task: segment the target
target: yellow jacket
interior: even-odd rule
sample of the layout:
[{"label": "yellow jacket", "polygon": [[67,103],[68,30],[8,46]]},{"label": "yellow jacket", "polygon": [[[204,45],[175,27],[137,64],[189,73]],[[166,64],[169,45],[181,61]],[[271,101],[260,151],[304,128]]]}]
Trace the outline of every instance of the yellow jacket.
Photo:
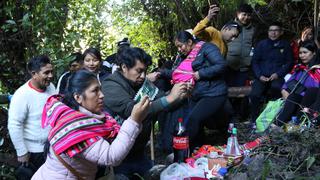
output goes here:
[{"label": "yellow jacket", "polygon": [[194,35],[202,40],[207,41],[205,42],[210,42],[216,45],[220,50],[221,54],[225,57],[227,52],[227,47],[225,43],[222,38],[221,32],[215,28],[211,26],[208,26],[209,22],[209,19],[206,17],[197,24],[195,28],[194,26],[193,33]]}]

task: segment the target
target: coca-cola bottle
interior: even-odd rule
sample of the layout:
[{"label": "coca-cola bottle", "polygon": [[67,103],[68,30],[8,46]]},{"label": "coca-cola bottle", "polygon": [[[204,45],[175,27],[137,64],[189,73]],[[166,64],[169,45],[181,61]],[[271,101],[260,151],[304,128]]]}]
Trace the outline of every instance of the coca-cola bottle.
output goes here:
[{"label": "coca-cola bottle", "polygon": [[188,159],[189,153],[189,137],[187,134],[186,129],[183,124],[183,120],[184,119],[180,118],[178,119],[178,123],[175,129],[175,131],[173,137],[173,144],[174,158],[174,162],[178,162],[179,163],[184,162],[187,157]]}]

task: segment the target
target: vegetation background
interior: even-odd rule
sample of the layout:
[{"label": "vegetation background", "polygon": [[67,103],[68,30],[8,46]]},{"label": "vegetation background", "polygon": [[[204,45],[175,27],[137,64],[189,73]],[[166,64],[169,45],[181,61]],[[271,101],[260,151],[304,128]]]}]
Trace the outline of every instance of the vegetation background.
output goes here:
[{"label": "vegetation background", "polygon": [[[70,59],[69,55],[73,52],[82,51],[91,46],[100,48],[104,58],[116,51],[116,42],[127,36],[133,45],[145,49],[153,58],[156,63],[158,58],[172,58],[177,52],[172,42],[173,36],[180,30],[193,28],[207,14],[208,0],[54,0],[5,0],[0,2],[0,93],[13,93],[28,77],[25,67],[28,60],[33,56],[41,54],[48,54],[55,64],[57,77],[64,71]],[[277,20],[281,21],[286,27],[288,38],[296,38],[304,26],[313,24],[313,7],[316,0],[220,0],[221,11],[214,23],[218,29],[226,22],[233,19],[238,5],[246,2],[255,7],[254,15],[254,21],[259,30],[259,38],[263,38],[268,23]]]}]

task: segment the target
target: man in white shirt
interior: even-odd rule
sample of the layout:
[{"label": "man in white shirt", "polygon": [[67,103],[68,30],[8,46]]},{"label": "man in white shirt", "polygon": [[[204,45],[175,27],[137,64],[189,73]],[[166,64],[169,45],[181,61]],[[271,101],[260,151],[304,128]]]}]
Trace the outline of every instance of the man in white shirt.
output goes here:
[{"label": "man in white shirt", "polygon": [[[18,161],[25,166],[33,166],[35,171],[45,162],[43,151],[45,142],[46,142],[48,134],[48,129],[41,129],[41,120],[43,108],[46,102],[47,98],[55,93],[55,87],[51,82],[53,79],[53,66],[47,56],[39,56],[31,59],[28,63],[27,67],[28,71],[31,75],[31,78],[15,92],[11,100],[9,111],[8,126],[9,133],[17,154]],[[26,178],[27,174],[19,173],[17,179]]]}]

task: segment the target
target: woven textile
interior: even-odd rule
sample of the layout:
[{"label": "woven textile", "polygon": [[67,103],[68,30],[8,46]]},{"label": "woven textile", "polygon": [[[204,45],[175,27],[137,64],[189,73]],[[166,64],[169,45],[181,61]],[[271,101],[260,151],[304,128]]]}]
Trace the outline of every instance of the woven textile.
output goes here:
[{"label": "woven textile", "polygon": [[105,114],[105,119],[101,120],[97,119],[79,111],[73,109],[61,102],[62,97],[58,95],[50,96],[47,101],[43,110],[42,119],[42,126],[43,128],[50,125],[52,128],[49,133],[48,139],[53,149],[57,154],[66,153],[70,158],[77,154],[81,152],[97,141],[101,138],[109,140],[113,139],[119,131],[120,127],[117,123],[109,114]]},{"label": "woven textile", "polygon": [[204,43],[205,42],[201,41],[199,42],[198,42],[188,55],[173,72],[172,75],[172,84],[174,84],[182,82],[188,82],[194,85],[195,83],[194,76],[194,72],[192,68],[192,63],[196,58],[201,48]]}]

